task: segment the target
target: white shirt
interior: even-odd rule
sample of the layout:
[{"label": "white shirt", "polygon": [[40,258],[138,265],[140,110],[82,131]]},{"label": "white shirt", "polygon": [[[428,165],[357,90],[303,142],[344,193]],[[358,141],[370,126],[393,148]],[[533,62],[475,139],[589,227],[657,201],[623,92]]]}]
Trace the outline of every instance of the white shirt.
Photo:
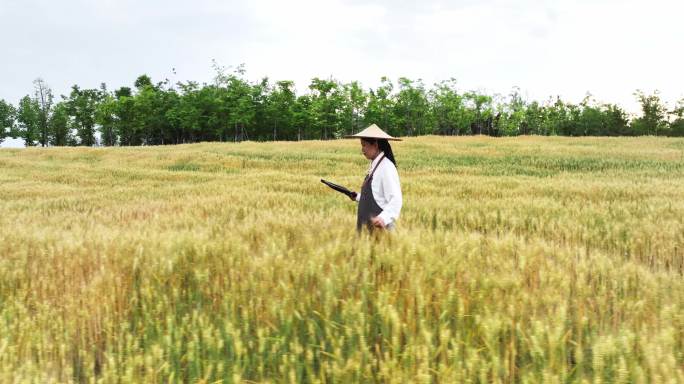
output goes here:
[{"label": "white shirt", "polygon": [[[376,202],[382,211],[378,216],[384,221],[385,225],[389,225],[395,222],[399,216],[400,211],[403,203],[399,177],[396,167],[389,159],[385,158],[380,163],[374,173],[371,185],[372,194]],[[368,172],[369,174],[383,156],[385,152],[381,152],[371,163]],[[361,191],[356,196],[356,202],[360,201]]]}]

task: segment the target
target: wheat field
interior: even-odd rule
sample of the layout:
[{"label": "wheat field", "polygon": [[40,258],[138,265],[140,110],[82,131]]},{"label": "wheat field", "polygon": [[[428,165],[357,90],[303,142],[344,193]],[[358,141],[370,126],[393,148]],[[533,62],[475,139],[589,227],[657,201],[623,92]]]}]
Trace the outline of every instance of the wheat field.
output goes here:
[{"label": "wheat field", "polygon": [[159,147],[115,148],[36,148],[0,151],[0,382],[5,383],[467,383],[684,383],[684,140],[662,138],[434,137],[410,138],[394,145],[405,202],[396,232],[390,236],[355,235],[356,204],[318,182],[321,177],[358,190],[368,164],[355,140],[264,143],[212,143]]}]

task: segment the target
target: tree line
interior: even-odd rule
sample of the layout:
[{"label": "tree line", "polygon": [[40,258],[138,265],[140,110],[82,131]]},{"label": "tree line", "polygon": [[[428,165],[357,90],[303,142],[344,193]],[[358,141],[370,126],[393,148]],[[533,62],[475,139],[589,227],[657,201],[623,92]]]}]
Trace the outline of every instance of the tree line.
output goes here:
[{"label": "tree line", "polygon": [[442,81],[427,89],[422,81],[403,77],[394,82],[384,76],[376,89],[364,89],[359,82],[342,83],[334,79],[312,78],[306,93],[298,94],[292,81],[270,81],[267,77],[253,83],[246,79],[244,64],[230,70],[214,64],[216,75],[212,83],[202,84],[190,81],[173,84],[168,80],[154,83],[148,75],[139,76],[132,87],[122,87],[110,92],[104,83],[98,89],[83,89],[76,85],[57,102],[45,80],[39,78],[34,81],[34,93],[21,98],[17,106],[0,99],[0,143],[5,137],[23,138],[27,146],[159,145],[213,141],[331,139],[354,133],[375,122],[393,136],[440,135],[482,135],[501,136],[529,135],[602,136],[634,136],[639,135],[684,136],[684,98],[670,110],[656,92],[650,95],[637,90],[634,94],[641,106],[641,116],[632,118],[617,104],[598,103],[588,96],[578,104],[568,103],[557,97],[542,102],[525,100],[517,87],[505,96],[458,90],[455,79]]}]

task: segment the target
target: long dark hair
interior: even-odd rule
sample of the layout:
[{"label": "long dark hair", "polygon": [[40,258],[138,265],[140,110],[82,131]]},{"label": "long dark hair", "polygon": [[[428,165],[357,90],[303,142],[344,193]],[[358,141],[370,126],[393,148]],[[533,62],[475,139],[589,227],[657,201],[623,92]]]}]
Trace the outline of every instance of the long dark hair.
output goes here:
[{"label": "long dark hair", "polygon": [[395,166],[397,166],[395,158],[391,147],[388,140],[384,139],[362,138],[362,140],[374,145],[376,142],[380,151],[384,153],[385,157],[389,159]]}]

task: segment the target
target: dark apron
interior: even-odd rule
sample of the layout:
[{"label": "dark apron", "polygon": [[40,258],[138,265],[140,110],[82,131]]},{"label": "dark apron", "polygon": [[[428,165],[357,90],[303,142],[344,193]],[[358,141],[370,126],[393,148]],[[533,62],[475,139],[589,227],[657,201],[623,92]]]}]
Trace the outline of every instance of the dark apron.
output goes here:
[{"label": "dark apron", "polygon": [[361,196],[358,204],[357,217],[357,231],[360,233],[364,225],[365,225],[371,233],[375,229],[371,221],[371,218],[377,216],[382,212],[382,208],[377,204],[373,196],[371,186],[374,173],[382,160],[384,160],[384,154],[383,156],[372,170],[370,174],[368,174],[364,180],[361,190]]}]

